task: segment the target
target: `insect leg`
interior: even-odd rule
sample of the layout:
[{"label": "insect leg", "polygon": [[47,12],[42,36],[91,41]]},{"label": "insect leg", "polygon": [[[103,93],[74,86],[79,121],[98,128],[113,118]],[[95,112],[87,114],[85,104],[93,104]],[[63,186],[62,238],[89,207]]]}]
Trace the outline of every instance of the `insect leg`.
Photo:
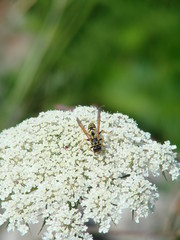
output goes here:
[{"label": "insect leg", "polygon": [[93,150],[93,146],[89,147],[89,148],[93,153],[94,151]]},{"label": "insect leg", "polygon": [[79,145],[81,148],[81,146],[84,142],[89,141],[89,139],[83,139]]},{"label": "insect leg", "polygon": [[104,133],[108,134],[112,133],[112,131],[108,132],[103,130],[101,130],[99,134]]},{"label": "insect leg", "polygon": [[102,137],[98,140],[101,142],[101,146],[103,146],[103,144],[104,138]]}]

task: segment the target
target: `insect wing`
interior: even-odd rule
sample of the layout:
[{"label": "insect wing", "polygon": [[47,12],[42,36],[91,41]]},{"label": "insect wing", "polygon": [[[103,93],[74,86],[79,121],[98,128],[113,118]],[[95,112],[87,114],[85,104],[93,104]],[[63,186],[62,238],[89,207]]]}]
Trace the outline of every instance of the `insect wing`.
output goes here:
[{"label": "insect wing", "polygon": [[102,110],[98,109],[98,113],[97,122],[97,139],[99,139],[100,125],[100,117],[101,111]]},{"label": "insect wing", "polygon": [[77,122],[78,124],[81,128],[90,141],[91,141],[91,138],[89,134],[84,127],[82,123],[79,119],[80,118],[77,118]]}]

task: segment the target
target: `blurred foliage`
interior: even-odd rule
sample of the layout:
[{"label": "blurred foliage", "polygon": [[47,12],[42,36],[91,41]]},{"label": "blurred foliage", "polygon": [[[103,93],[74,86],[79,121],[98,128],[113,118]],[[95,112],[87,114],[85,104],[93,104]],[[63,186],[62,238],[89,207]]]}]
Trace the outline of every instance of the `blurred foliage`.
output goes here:
[{"label": "blurred foliage", "polygon": [[[119,111],[129,115],[137,120],[141,128],[152,133],[154,137],[162,141],[169,139],[180,148],[180,45],[179,41],[180,35],[180,4],[178,0],[140,0],[136,1],[130,0],[85,0],[55,0],[39,1],[32,0],[26,1],[20,0],[18,1],[11,1],[7,8],[6,19],[6,25],[9,31],[20,38],[25,36],[28,41],[25,52],[19,60],[14,56],[15,67],[9,67],[2,65],[4,70],[0,72],[0,104],[1,118],[0,123],[1,129],[11,126],[25,118],[35,115],[40,111],[51,109],[58,103],[68,105],[87,105],[96,104],[103,105],[105,110],[112,111]],[[11,39],[13,34],[9,34],[5,39]],[[8,50],[13,43],[9,40]],[[11,58],[11,51],[9,51],[9,58]]]}]

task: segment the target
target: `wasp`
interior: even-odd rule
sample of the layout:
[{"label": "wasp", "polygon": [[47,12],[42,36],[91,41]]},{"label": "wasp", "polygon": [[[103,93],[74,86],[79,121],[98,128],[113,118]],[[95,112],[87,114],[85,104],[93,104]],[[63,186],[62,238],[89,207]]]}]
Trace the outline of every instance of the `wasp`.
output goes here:
[{"label": "wasp", "polygon": [[102,149],[103,141],[103,137],[100,136],[102,132],[106,132],[104,130],[100,131],[100,121],[101,111],[102,110],[98,109],[97,124],[97,129],[96,126],[92,121],[88,126],[88,131],[86,130],[81,121],[77,117],[77,122],[80,127],[83,131],[87,137],[89,139],[85,139],[91,143],[91,147],[90,148],[95,154],[99,153]]}]

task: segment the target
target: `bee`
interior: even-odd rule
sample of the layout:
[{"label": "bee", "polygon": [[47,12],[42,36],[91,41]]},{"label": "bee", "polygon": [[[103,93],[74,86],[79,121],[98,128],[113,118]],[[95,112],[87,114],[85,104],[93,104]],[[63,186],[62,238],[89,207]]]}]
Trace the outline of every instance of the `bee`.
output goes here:
[{"label": "bee", "polygon": [[100,153],[100,152],[102,149],[103,141],[103,137],[100,136],[103,131],[104,130],[100,131],[100,119],[101,111],[102,110],[98,109],[97,124],[97,129],[96,126],[92,121],[88,126],[88,131],[86,130],[81,121],[77,117],[77,122],[80,127],[83,131],[87,137],[89,139],[85,139],[91,143],[91,147],[90,148],[94,153],[95,154]]}]

